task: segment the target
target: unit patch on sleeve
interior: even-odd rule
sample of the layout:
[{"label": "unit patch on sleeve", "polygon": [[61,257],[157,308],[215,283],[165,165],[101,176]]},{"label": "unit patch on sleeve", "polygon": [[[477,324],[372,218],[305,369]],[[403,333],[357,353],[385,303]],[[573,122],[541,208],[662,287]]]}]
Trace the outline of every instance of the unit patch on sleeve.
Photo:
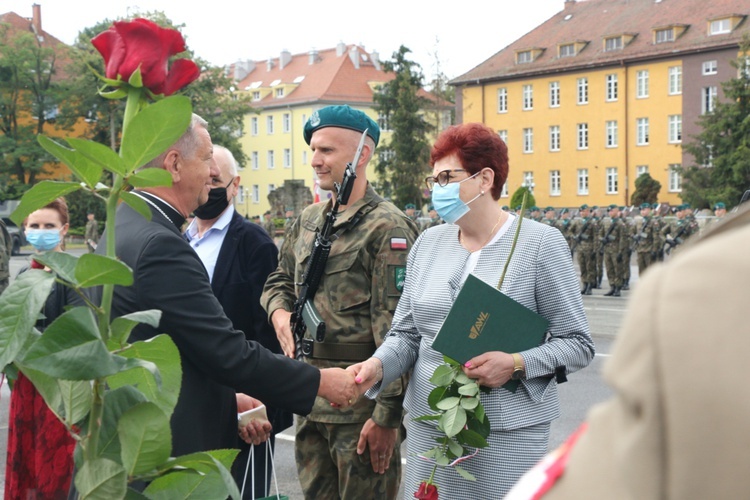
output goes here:
[{"label": "unit patch on sleeve", "polygon": [[390,240],[390,246],[391,250],[406,250],[407,248],[407,242],[406,238],[400,237],[392,237]]}]

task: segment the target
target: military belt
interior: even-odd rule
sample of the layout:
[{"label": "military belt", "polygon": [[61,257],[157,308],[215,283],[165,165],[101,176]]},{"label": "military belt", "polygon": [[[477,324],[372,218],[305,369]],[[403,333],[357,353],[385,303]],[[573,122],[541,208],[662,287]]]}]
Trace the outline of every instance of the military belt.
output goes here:
[{"label": "military belt", "polygon": [[315,342],[311,339],[302,339],[302,352],[306,358],[345,361],[352,361],[357,362],[366,360],[375,352],[376,347],[374,342],[355,343],[339,343]]}]

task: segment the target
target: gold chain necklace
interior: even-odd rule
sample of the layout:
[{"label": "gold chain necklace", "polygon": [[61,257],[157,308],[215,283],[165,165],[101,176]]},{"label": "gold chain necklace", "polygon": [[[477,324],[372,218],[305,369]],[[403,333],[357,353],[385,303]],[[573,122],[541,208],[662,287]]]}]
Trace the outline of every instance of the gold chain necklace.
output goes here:
[{"label": "gold chain necklace", "polygon": [[[504,213],[501,213],[491,230],[488,237],[485,241],[476,251],[481,249],[488,244],[494,235],[495,231],[500,223]],[[463,237],[461,232],[459,230],[459,242],[464,248],[468,249],[464,243]],[[474,251],[469,251],[472,252]]]}]

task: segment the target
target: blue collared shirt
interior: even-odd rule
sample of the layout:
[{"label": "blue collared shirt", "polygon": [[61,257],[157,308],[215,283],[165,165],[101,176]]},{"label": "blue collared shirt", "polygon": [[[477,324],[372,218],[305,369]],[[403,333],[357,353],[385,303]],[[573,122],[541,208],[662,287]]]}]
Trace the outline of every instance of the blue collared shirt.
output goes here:
[{"label": "blue collared shirt", "polygon": [[228,227],[234,213],[234,207],[230,204],[228,208],[200,238],[198,234],[197,220],[193,219],[185,232],[187,238],[190,245],[195,251],[203,263],[208,273],[210,282],[212,281],[215,268],[223,241],[228,231]]}]

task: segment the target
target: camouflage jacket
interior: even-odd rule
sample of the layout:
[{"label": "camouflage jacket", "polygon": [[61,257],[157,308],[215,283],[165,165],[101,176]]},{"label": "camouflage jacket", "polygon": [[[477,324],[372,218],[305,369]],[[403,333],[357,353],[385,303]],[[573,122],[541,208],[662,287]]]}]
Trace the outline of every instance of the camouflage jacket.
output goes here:
[{"label": "camouflage jacket", "polygon": [[644,217],[641,221],[636,222],[634,230],[635,246],[635,251],[642,253],[650,252],[648,253],[658,252],[664,244],[661,238],[661,226],[658,220],[652,217]]},{"label": "camouflage jacket", "polygon": [[[403,287],[407,255],[418,234],[417,226],[390,202],[384,201],[369,184],[365,196],[339,214],[334,227],[336,238],[333,242],[323,276],[313,302],[326,324],[326,343],[362,343],[373,342],[375,346],[380,346],[391,325],[393,315]],[[269,275],[260,301],[269,315],[280,308],[291,312],[299,290],[295,284],[301,283],[316,234],[322,227],[327,213],[333,204],[329,201],[308,206],[294,223],[280,250],[278,269]],[[378,425],[394,428],[400,425],[403,414],[402,406],[406,377],[390,385],[375,402],[363,397],[350,409],[333,409],[323,398],[318,398],[308,420],[331,423],[348,423],[364,421],[371,417]],[[335,367],[344,368],[355,362],[317,359],[313,356],[304,361],[320,368]]]},{"label": "camouflage jacket", "polygon": [[630,234],[624,221],[618,217],[614,219],[604,219],[601,223],[599,231],[598,248],[608,254],[617,254],[626,252],[630,244]]},{"label": "camouflage jacket", "polygon": [[573,221],[570,231],[573,238],[578,240],[578,244],[577,249],[580,251],[591,251],[595,250],[597,227],[597,221],[592,217],[585,218],[579,218]]}]

